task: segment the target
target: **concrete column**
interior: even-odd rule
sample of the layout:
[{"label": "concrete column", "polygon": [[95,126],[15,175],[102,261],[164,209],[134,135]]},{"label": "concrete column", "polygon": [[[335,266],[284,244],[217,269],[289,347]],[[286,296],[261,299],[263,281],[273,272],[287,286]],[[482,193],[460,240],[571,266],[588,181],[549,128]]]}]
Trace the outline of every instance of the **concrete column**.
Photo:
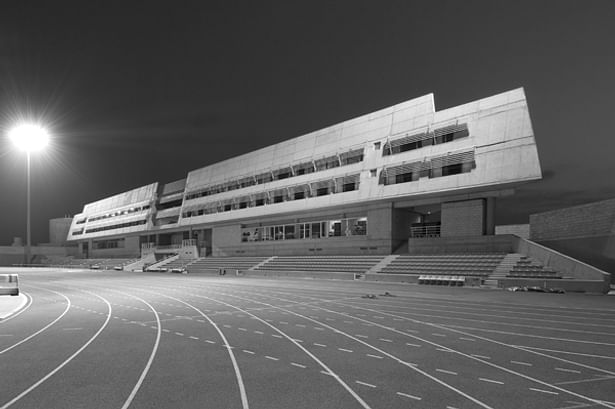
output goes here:
[{"label": "concrete column", "polygon": [[495,235],[495,210],[496,198],[492,197],[488,197],[486,200],[485,213],[485,235]]}]

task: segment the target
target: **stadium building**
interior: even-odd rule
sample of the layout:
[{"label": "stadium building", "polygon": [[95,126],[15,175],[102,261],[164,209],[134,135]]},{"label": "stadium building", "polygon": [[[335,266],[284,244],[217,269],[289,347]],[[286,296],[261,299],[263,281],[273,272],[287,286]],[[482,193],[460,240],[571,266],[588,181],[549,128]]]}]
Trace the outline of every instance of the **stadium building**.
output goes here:
[{"label": "stadium building", "polygon": [[298,137],[189,172],[186,178],[172,183],[154,183],[84,205],[82,212],[74,217],[67,237],[68,243],[77,243],[81,257],[138,257],[147,251],[182,248],[187,256],[233,256],[390,254],[409,245],[409,239],[427,237],[453,238],[494,234],[494,211],[496,198],[513,194],[516,186],[542,178],[537,149],[523,88],[440,111],[435,110],[433,93]]}]

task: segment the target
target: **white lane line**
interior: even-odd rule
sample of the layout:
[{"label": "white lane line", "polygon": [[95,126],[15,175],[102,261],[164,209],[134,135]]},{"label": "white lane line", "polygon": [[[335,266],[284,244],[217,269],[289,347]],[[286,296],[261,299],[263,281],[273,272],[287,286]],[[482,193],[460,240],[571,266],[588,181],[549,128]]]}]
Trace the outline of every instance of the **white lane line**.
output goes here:
[{"label": "white lane line", "polygon": [[255,334],[263,335],[264,333],[261,331],[254,331]]},{"label": "white lane line", "polygon": [[168,329],[162,329],[163,332],[168,333],[171,331]]},{"label": "white lane line", "polygon": [[199,338],[194,336],[189,336],[189,338],[195,340],[199,340]]},{"label": "white lane line", "polygon": [[569,351],[554,350],[550,349],[538,348],[529,346],[517,345],[513,345],[513,347],[526,349],[542,351],[558,353],[570,355],[575,355],[595,358],[615,360],[615,356],[610,356],[590,354],[580,353]]},{"label": "white lane line", "polygon": [[[322,325],[335,332],[345,336],[368,347],[377,351],[382,354],[415,371],[435,382],[451,390],[482,407],[486,409],[493,409],[493,408],[470,395],[439,379],[422,370],[414,363],[407,362],[377,347],[335,328],[312,319],[306,316],[296,313],[292,313],[296,316],[313,321],[318,324]],[[369,408],[369,405],[362,400],[351,388],[338,377],[336,377],[337,381],[360,403],[365,408]],[[282,308],[248,298],[237,296],[232,296],[244,301],[254,302],[265,305],[272,308],[280,309]],[[345,316],[349,318],[357,319],[348,315],[320,307],[321,310]],[[308,351],[304,349],[304,351],[320,364],[323,367],[327,367],[320,361]],[[208,297],[197,295],[195,296],[210,299]],[[370,323],[365,326],[375,326]],[[397,330],[393,331],[407,335]],[[331,374],[321,371],[329,376]],[[380,327],[389,328],[380,325]],[[421,339],[422,342],[427,342]],[[279,299],[279,297],[274,297]]]},{"label": "white lane line", "polygon": [[[264,323],[274,330],[285,336],[288,340],[292,342],[312,359],[328,372],[322,371],[321,372],[333,377],[347,392],[351,394],[356,401],[365,409],[371,409],[371,407],[347,384],[337,375],[331,372],[330,368],[313,354],[300,344],[292,340],[292,338],[278,328],[253,314],[231,304],[201,295],[194,295],[197,297],[202,298],[223,304],[229,307],[240,311],[246,313]],[[272,305],[241,297],[233,296],[233,297],[245,300],[245,301],[254,302],[279,310],[279,308]],[[299,316],[299,314],[294,314]]]},{"label": "white lane line", "polygon": [[558,371],[571,373],[580,374],[581,372],[582,371],[574,370],[565,368],[555,367],[557,368],[553,368]]},{"label": "white lane line", "polygon": [[482,355],[474,354],[469,354],[472,356],[478,358],[490,360],[491,358],[492,357]]},{"label": "white lane line", "polygon": [[486,382],[497,384],[504,384],[504,382],[494,380],[486,378],[477,378],[480,380]]},{"label": "white lane line", "polygon": [[217,342],[210,340],[206,340],[204,341],[210,344],[214,344]]},{"label": "white lane line", "polygon": [[[475,334],[469,334],[461,330],[455,329],[458,326],[446,326],[422,321],[410,318],[404,318],[407,320],[416,323],[454,332],[462,335],[475,337],[479,339],[499,345],[509,347],[538,355],[555,359],[571,364],[588,368],[605,373],[615,375],[615,373],[610,371],[571,361],[549,355],[526,349],[488,338],[479,336]],[[551,384],[502,366],[482,360],[479,361],[482,363],[520,377],[537,383],[589,401],[595,404],[607,407],[615,408],[615,406],[610,406],[603,402],[570,390],[560,388],[555,384]],[[403,333],[403,332],[380,325],[381,327],[403,335],[409,336],[432,345],[437,346],[438,344],[415,336]],[[351,316],[347,314],[330,310],[320,307],[322,311],[332,312],[344,316]],[[453,351],[459,355],[478,360],[478,358],[472,357],[460,351]],[[479,404],[483,405],[483,403],[467,395],[472,400]],[[350,306],[343,303],[335,303],[342,306]],[[396,315],[387,313],[387,315],[394,317],[400,317]],[[374,311],[367,308],[361,308],[367,311]],[[503,331],[493,331],[497,333]],[[464,393],[458,390],[458,393]]]},{"label": "white lane line", "polygon": [[175,332],[176,335],[180,336],[184,336],[184,333],[179,332]]},{"label": "white lane line", "polygon": [[376,388],[376,385],[371,384],[356,380],[355,383],[365,386],[373,388]]},{"label": "white lane line", "polygon": [[313,345],[321,347],[327,347],[326,345],[317,343],[313,343]]},{"label": "white lane line", "polygon": [[437,368],[436,367],[436,371],[439,372],[448,374],[453,375],[458,375],[458,373],[456,372],[445,370]]},{"label": "white lane line", "polygon": [[336,348],[340,351],[351,353],[353,352],[352,350],[341,348]]},{"label": "white lane line", "polygon": [[545,390],[534,388],[529,388],[529,390],[531,390],[542,393],[550,394],[555,395],[559,395],[559,393]]},{"label": "white lane line", "polygon": [[[35,389],[59,371],[90,345],[106,327],[110,320],[112,312],[112,306],[106,299],[94,293],[89,293],[103,300],[107,304],[108,310],[107,317],[103,324],[93,336],[67,359],[46,375],[21,393],[8,402],[3,405],[0,409],[5,409],[11,406],[25,396]],[[56,292],[57,294],[61,294]]]},{"label": "white lane line", "polygon": [[295,324],[295,326],[302,328],[306,328],[306,325],[302,324]]},{"label": "white lane line", "polygon": [[288,322],[284,321],[280,321],[279,323],[284,325],[288,325]]},{"label": "white lane line", "polygon": [[222,330],[219,327],[212,319],[199,309],[191,304],[177,298],[157,292],[154,292],[154,294],[172,299],[192,309],[210,323],[218,333],[223,342],[223,346],[225,346],[228,352],[235,374],[240,394],[243,409],[248,409],[249,407],[246,390],[236,358],[228,341]]},{"label": "white lane line", "polygon": [[158,349],[159,344],[161,336],[161,324],[158,312],[154,308],[153,306],[143,299],[137,296],[127,294],[142,302],[150,308],[154,314],[156,319],[158,329],[155,342],[151,353],[147,363],[138,380],[130,394],[121,409],[126,409],[129,407],[141,386],[151,366]]},{"label": "white lane line", "polygon": [[383,359],[383,357],[381,356],[370,354],[366,354],[366,356],[373,358],[379,359]]},{"label": "white lane line", "polygon": [[[0,350],[0,355],[11,350],[12,349],[26,342],[44,331],[53,325],[58,321],[68,312],[71,307],[71,301],[64,295],[58,292],[41,288],[42,289],[59,295],[66,299],[67,304],[64,310],[58,317],[42,328],[25,338],[1,351]],[[9,321],[7,320],[9,319],[1,321],[4,322]]]},{"label": "white lane line", "polygon": [[265,358],[275,361],[279,361],[279,358],[269,356],[265,356]]},{"label": "white lane line", "polygon": [[363,338],[365,339],[370,338],[367,335],[357,334],[354,335],[359,338]]},{"label": "white lane line", "polygon": [[472,338],[463,337],[459,337],[459,339],[468,341],[473,342],[477,341],[476,340]]},{"label": "white lane line", "polygon": [[583,383],[599,381],[606,380],[615,379],[615,377],[611,376],[600,376],[602,377],[598,377],[587,379],[577,380],[571,381],[567,381],[554,383],[554,385],[565,385]]},{"label": "white lane line", "polygon": [[446,335],[444,334],[436,333],[432,333],[433,336],[442,337],[446,337]]},{"label": "white lane line", "polygon": [[227,324],[224,324],[223,327],[226,328],[231,328],[231,326]]},{"label": "white lane line", "polygon": [[448,352],[449,353],[453,352],[453,350],[446,348],[436,348],[436,350],[444,352]]},{"label": "white lane line", "polygon": [[277,334],[273,334],[270,336],[277,338],[283,338],[281,335]]},{"label": "white lane line", "polygon": [[246,349],[242,350],[245,354],[246,353],[253,355],[255,354],[255,352],[248,350],[244,350]]},{"label": "white lane line", "polygon": [[301,343],[305,342],[303,340],[294,338],[293,340],[297,342]]},{"label": "white lane line", "polygon": [[[0,320],[0,323],[4,323],[18,316],[24,312],[28,309],[29,309],[33,302],[33,298],[27,293],[22,291],[22,292],[27,298],[28,299],[26,305],[17,312],[9,317],[4,319]],[[49,291],[53,291],[51,290],[46,290]]]},{"label": "white lane line", "polygon": [[247,329],[239,327],[238,329],[237,327],[238,330],[243,331],[247,331]]},{"label": "white lane line", "polygon": [[386,342],[390,343],[393,342],[393,341],[389,339],[379,338],[380,341]]},{"label": "white lane line", "polygon": [[417,400],[422,400],[422,398],[417,396],[415,396],[408,394],[400,392],[396,392],[397,395],[412,399]]},{"label": "white lane line", "polygon": [[417,344],[410,343],[406,343],[407,346],[417,347],[421,347],[421,345]]},{"label": "white lane line", "polygon": [[291,362],[291,365],[301,368],[305,369],[307,367],[304,365],[293,362]]},{"label": "white lane line", "polygon": [[525,362],[520,361],[516,361],[512,360],[510,362],[514,364],[526,366],[531,366],[529,367],[533,366],[533,364]]},{"label": "white lane line", "polygon": [[324,329],[325,328],[319,327],[314,327],[314,330],[323,331]]}]

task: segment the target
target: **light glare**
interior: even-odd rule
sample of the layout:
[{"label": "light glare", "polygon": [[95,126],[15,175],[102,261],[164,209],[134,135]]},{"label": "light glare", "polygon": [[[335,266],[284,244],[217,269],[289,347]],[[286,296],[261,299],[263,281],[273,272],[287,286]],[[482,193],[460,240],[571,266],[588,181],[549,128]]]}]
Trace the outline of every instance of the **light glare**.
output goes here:
[{"label": "light glare", "polygon": [[44,148],[49,143],[49,136],[47,131],[41,126],[33,124],[23,124],[17,126],[10,131],[9,137],[18,149],[28,152],[38,151]]}]

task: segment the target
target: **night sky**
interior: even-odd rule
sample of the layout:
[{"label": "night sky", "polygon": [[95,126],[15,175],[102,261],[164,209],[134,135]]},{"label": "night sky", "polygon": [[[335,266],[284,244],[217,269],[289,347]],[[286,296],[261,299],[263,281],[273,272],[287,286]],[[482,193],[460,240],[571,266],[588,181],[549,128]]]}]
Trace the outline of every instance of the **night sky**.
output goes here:
[{"label": "night sky", "polygon": [[188,171],[344,121],[433,91],[437,111],[523,86],[527,97],[545,179],[521,187],[514,197],[499,201],[497,219],[499,224],[526,223],[531,213],[615,197],[615,1],[340,1],[320,2],[208,1],[141,2],[77,1],[2,1],[0,13],[0,245],[10,245],[14,236],[25,236],[25,155],[11,147],[5,133],[22,116],[43,120],[52,134],[52,146],[32,159],[33,243],[48,241],[48,219],[81,212],[83,204],[154,182],[166,183],[186,177]]}]

